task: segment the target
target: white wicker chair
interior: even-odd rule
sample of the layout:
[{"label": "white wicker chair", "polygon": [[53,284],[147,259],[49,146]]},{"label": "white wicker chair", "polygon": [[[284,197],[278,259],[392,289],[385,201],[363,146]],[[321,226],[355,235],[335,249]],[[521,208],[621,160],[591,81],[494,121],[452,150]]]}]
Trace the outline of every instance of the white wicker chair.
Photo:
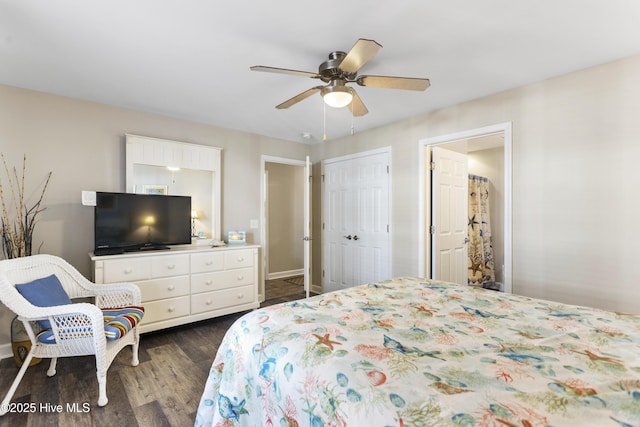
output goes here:
[{"label": "white wicker chair", "polygon": [[[0,261],[0,301],[16,314],[23,323],[32,344],[31,349],[10,388],[0,406],[0,416],[4,414],[21,380],[33,357],[52,359],[46,375],[55,376],[57,357],[95,355],[97,376],[99,387],[98,406],[105,406],[108,402],[106,391],[106,377],[108,368],[119,351],[127,345],[132,345],[132,366],[138,366],[138,356],[139,334],[135,327],[118,340],[106,340],[101,308],[112,308],[133,305],[140,305],[141,297],[139,288],[133,283],[122,283],[103,285],[97,285],[88,280],[73,267],[61,258],[50,255],[36,255],[32,256]],[[38,307],[31,304],[16,290],[15,285],[51,275],[55,273],[70,298],[93,298],[94,304],[85,302],[49,307]],[[56,342],[44,344],[37,340],[30,321],[49,319]],[[87,325],[91,325],[91,330],[87,331]]]}]

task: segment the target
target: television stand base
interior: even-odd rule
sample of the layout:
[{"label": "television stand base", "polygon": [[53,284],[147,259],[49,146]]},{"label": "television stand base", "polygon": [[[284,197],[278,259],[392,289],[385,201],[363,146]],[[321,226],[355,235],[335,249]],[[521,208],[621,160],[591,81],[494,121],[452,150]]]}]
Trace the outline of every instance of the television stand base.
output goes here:
[{"label": "television stand base", "polygon": [[167,250],[171,249],[167,246],[159,245],[151,245],[149,246],[144,246],[136,248],[132,250],[133,252],[140,251],[152,251]]},{"label": "television stand base", "polygon": [[95,249],[94,251],[94,255],[98,256],[115,255],[123,254],[124,250],[121,248],[101,248],[99,249]]}]

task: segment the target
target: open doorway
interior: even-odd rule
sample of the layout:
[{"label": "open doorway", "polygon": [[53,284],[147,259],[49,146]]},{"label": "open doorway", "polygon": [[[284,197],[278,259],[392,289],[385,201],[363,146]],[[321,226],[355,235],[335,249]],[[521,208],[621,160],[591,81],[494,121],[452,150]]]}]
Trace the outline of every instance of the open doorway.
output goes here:
[{"label": "open doorway", "polygon": [[[482,176],[489,176],[494,196],[491,211],[494,225],[493,239],[495,280],[500,289],[512,293],[511,257],[511,123],[506,123],[422,140],[419,143],[421,179],[420,192],[420,202],[419,275],[434,278],[438,277],[437,269],[442,267],[436,258],[438,252],[433,248],[437,231],[431,220],[443,211],[432,190],[431,153],[434,147],[442,148],[457,153],[463,153],[467,160],[465,166],[470,174]],[[467,250],[465,246],[464,266],[466,271]]]},{"label": "open doorway", "polygon": [[[306,179],[305,162],[292,159],[263,156],[262,161],[263,172],[262,177],[262,243],[262,266],[264,281],[260,291],[260,302],[275,295],[281,297],[280,293],[299,287],[304,292],[304,283],[301,278],[304,274],[304,216],[305,202],[304,187]],[[275,289],[267,289],[271,284]]]}]

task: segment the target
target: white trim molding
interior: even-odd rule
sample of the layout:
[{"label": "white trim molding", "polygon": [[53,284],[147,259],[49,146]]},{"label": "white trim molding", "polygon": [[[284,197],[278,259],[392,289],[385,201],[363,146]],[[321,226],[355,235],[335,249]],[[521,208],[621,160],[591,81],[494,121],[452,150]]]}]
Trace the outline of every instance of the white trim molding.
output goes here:
[{"label": "white trim molding", "polygon": [[286,278],[304,275],[304,269],[294,269],[296,270],[283,271],[271,273],[268,274],[267,280],[270,280]]},{"label": "white trim molding", "polygon": [[0,345],[0,360],[2,359],[9,358],[13,358],[13,350],[12,345],[13,344],[10,343],[6,344]]}]

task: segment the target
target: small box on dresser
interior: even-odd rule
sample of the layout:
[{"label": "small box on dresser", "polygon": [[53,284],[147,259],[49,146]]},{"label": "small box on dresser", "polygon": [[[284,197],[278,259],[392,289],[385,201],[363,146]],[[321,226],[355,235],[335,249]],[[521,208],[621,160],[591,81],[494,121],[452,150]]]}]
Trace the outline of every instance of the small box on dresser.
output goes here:
[{"label": "small box on dresser", "polygon": [[179,325],[242,311],[253,309],[259,307],[258,294],[258,245],[248,245],[240,247],[228,248],[179,247],[168,251],[136,252],[119,255],[96,256],[90,253],[93,267],[94,281],[98,283],[131,282],[135,283],[141,288],[142,302],[145,308],[145,317],[139,328],[142,333]]}]

